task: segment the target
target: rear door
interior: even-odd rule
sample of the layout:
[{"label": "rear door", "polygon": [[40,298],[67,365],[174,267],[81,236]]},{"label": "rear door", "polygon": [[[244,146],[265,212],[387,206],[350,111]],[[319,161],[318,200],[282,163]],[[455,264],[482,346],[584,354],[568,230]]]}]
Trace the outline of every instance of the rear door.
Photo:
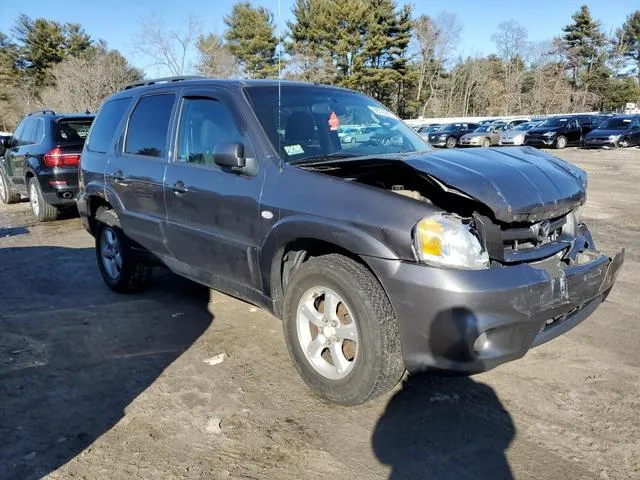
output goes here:
[{"label": "rear door", "polygon": [[214,164],[213,149],[220,143],[238,143],[243,144],[246,158],[253,155],[250,139],[243,126],[244,122],[231,97],[225,90],[212,88],[185,89],[181,102],[174,159],[168,166],[165,182],[165,195],[167,210],[166,234],[169,248],[189,276],[225,291],[242,296],[245,288],[259,289],[260,284],[257,262],[257,251],[260,235],[259,205],[264,173],[260,168],[253,174],[238,173]]},{"label": "rear door", "polygon": [[120,203],[120,220],[124,229],[128,236],[150,251],[156,253],[167,253],[163,242],[162,227],[166,214],[164,200],[163,183],[170,143],[169,128],[172,119],[176,95],[171,91],[157,90],[140,97],[132,108],[126,123],[124,136],[117,146],[115,155],[111,156],[105,170],[106,181]]}]

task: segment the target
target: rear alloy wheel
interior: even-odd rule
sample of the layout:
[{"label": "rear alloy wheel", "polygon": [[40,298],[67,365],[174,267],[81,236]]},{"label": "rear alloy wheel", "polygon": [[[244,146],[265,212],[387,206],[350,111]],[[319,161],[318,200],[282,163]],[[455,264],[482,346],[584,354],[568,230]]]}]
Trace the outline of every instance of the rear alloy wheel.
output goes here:
[{"label": "rear alloy wheel", "polygon": [[449,148],[453,148],[456,146],[457,142],[457,140],[453,137],[449,137],[446,141],[446,147]]},{"label": "rear alloy wheel", "polygon": [[563,149],[565,148],[567,144],[567,140],[566,137],[562,136],[559,136],[556,141],[555,146],[556,149]]},{"label": "rear alloy wheel", "polygon": [[626,148],[629,147],[629,140],[626,138],[622,138],[618,143],[618,147],[622,148]]},{"label": "rear alloy wheel", "polygon": [[294,364],[304,381],[321,396],[331,401],[347,405],[360,404],[391,389],[400,380],[404,371],[398,327],[389,300],[377,280],[367,268],[351,259],[336,253],[310,259],[296,269],[286,288],[283,311],[285,342]]},{"label": "rear alloy wheel", "polygon": [[489,138],[484,138],[482,142],[482,147],[483,147],[487,148],[491,146],[491,142]]},{"label": "rear alloy wheel", "polygon": [[29,198],[32,211],[37,220],[41,222],[52,221],[56,219],[58,215],[58,208],[46,202],[42,194],[42,190],[38,181],[36,178],[31,178],[29,182]]},{"label": "rear alloy wheel", "polygon": [[123,294],[141,290],[146,284],[150,275],[151,268],[136,258],[131,249],[128,239],[121,230],[118,218],[113,210],[102,208],[95,214],[97,225],[95,235],[95,245],[99,269],[104,282],[113,290]]},{"label": "rear alloy wheel", "polygon": [[3,171],[0,171],[0,202],[7,204],[11,204],[16,203],[20,201],[20,197],[19,193],[12,192],[10,188],[9,183]]}]

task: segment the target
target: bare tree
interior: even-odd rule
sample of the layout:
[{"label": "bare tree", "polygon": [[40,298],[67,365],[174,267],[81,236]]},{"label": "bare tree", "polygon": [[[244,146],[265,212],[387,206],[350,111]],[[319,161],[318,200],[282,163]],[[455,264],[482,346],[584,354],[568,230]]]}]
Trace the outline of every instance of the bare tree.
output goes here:
[{"label": "bare tree", "polygon": [[198,50],[199,57],[199,61],[196,67],[196,71],[201,74],[207,76],[226,79],[239,77],[239,70],[237,61],[224,42],[221,36],[213,34],[199,37],[196,45]]},{"label": "bare tree", "polygon": [[55,66],[52,71],[55,81],[55,85],[47,88],[41,93],[40,106],[68,112],[94,111],[98,109],[104,98],[120,90],[126,85],[142,78],[141,72],[129,65],[125,58],[115,51],[107,51],[101,50],[90,56],[80,57],[71,57]]},{"label": "bare tree", "polygon": [[522,104],[522,97],[521,93],[523,80],[525,71],[524,59],[528,56],[528,33],[525,27],[514,20],[509,20],[499,24],[498,31],[490,37],[495,44],[500,57],[504,63],[504,70],[503,74],[504,80],[502,87],[504,92],[504,113],[508,115],[516,111],[521,110]]},{"label": "bare tree", "polygon": [[183,29],[178,31],[167,29],[163,20],[156,15],[156,13],[140,20],[140,29],[134,39],[133,50],[142,57],[151,61],[150,67],[155,68],[159,74],[167,73],[174,76],[179,76],[188,73],[192,66],[188,64],[189,54],[193,49],[201,31],[201,23],[193,16],[189,17]]},{"label": "bare tree", "polygon": [[[414,21],[413,45],[419,64],[419,74],[415,100],[422,103],[422,116],[436,99],[438,92],[438,81],[440,76],[452,57],[458,44],[462,27],[456,15],[448,12],[442,12],[434,19],[423,14]],[[423,91],[427,91],[426,99],[422,99]]]}]

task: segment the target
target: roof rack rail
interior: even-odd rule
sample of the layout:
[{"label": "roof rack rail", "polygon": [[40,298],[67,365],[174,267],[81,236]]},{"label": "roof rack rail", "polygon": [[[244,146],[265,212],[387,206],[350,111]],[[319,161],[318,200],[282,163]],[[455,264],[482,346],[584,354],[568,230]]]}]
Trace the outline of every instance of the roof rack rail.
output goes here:
[{"label": "roof rack rail", "polygon": [[43,110],[39,110],[33,111],[28,113],[27,116],[30,116],[36,114],[42,114],[55,115],[56,113],[54,110],[50,109],[41,109]]},{"label": "roof rack rail", "polygon": [[147,86],[162,83],[168,83],[187,80],[198,79],[204,79],[208,77],[202,76],[194,75],[192,76],[177,76],[165,77],[154,79],[141,81],[132,83],[124,87],[124,91],[125,90],[142,86]]}]

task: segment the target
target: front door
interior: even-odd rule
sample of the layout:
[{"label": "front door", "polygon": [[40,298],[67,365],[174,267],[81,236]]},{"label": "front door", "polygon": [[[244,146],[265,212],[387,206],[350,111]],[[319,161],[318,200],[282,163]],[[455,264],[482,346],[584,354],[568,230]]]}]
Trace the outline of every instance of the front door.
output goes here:
[{"label": "front door", "polygon": [[235,172],[215,164],[213,152],[218,143],[243,143],[246,157],[253,155],[249,139],[242,126],[242,121],[230,98],[223,92],[216,89],[198,89],[185,90],[181,102],[175,157],[168,167],[165,182],[165,194],[167,213],[166,235],[170,251],[193,278],[233,294],[244,296],[244,289],[248,287],[255,290],[261,288],[257,266],[257,251],[260,235],[260,223],[259,204],[265,169],[260,169],[253,175]]},{"label": "front door", "polygon": [[176,95],[170,92],[156,91],[153,94],[142,96],[133,108],[126,124],[124,140],[117,146],[115,155],[110,157],[106,170],[106,179],[110,188],[115,194],[121,206],[120,221],[128,236],[151,252],[162,254],[167,252],[163,241],[162,224],[165,219],[165,210],[163,181],[167,163],[170,140],[168,136]]}]

